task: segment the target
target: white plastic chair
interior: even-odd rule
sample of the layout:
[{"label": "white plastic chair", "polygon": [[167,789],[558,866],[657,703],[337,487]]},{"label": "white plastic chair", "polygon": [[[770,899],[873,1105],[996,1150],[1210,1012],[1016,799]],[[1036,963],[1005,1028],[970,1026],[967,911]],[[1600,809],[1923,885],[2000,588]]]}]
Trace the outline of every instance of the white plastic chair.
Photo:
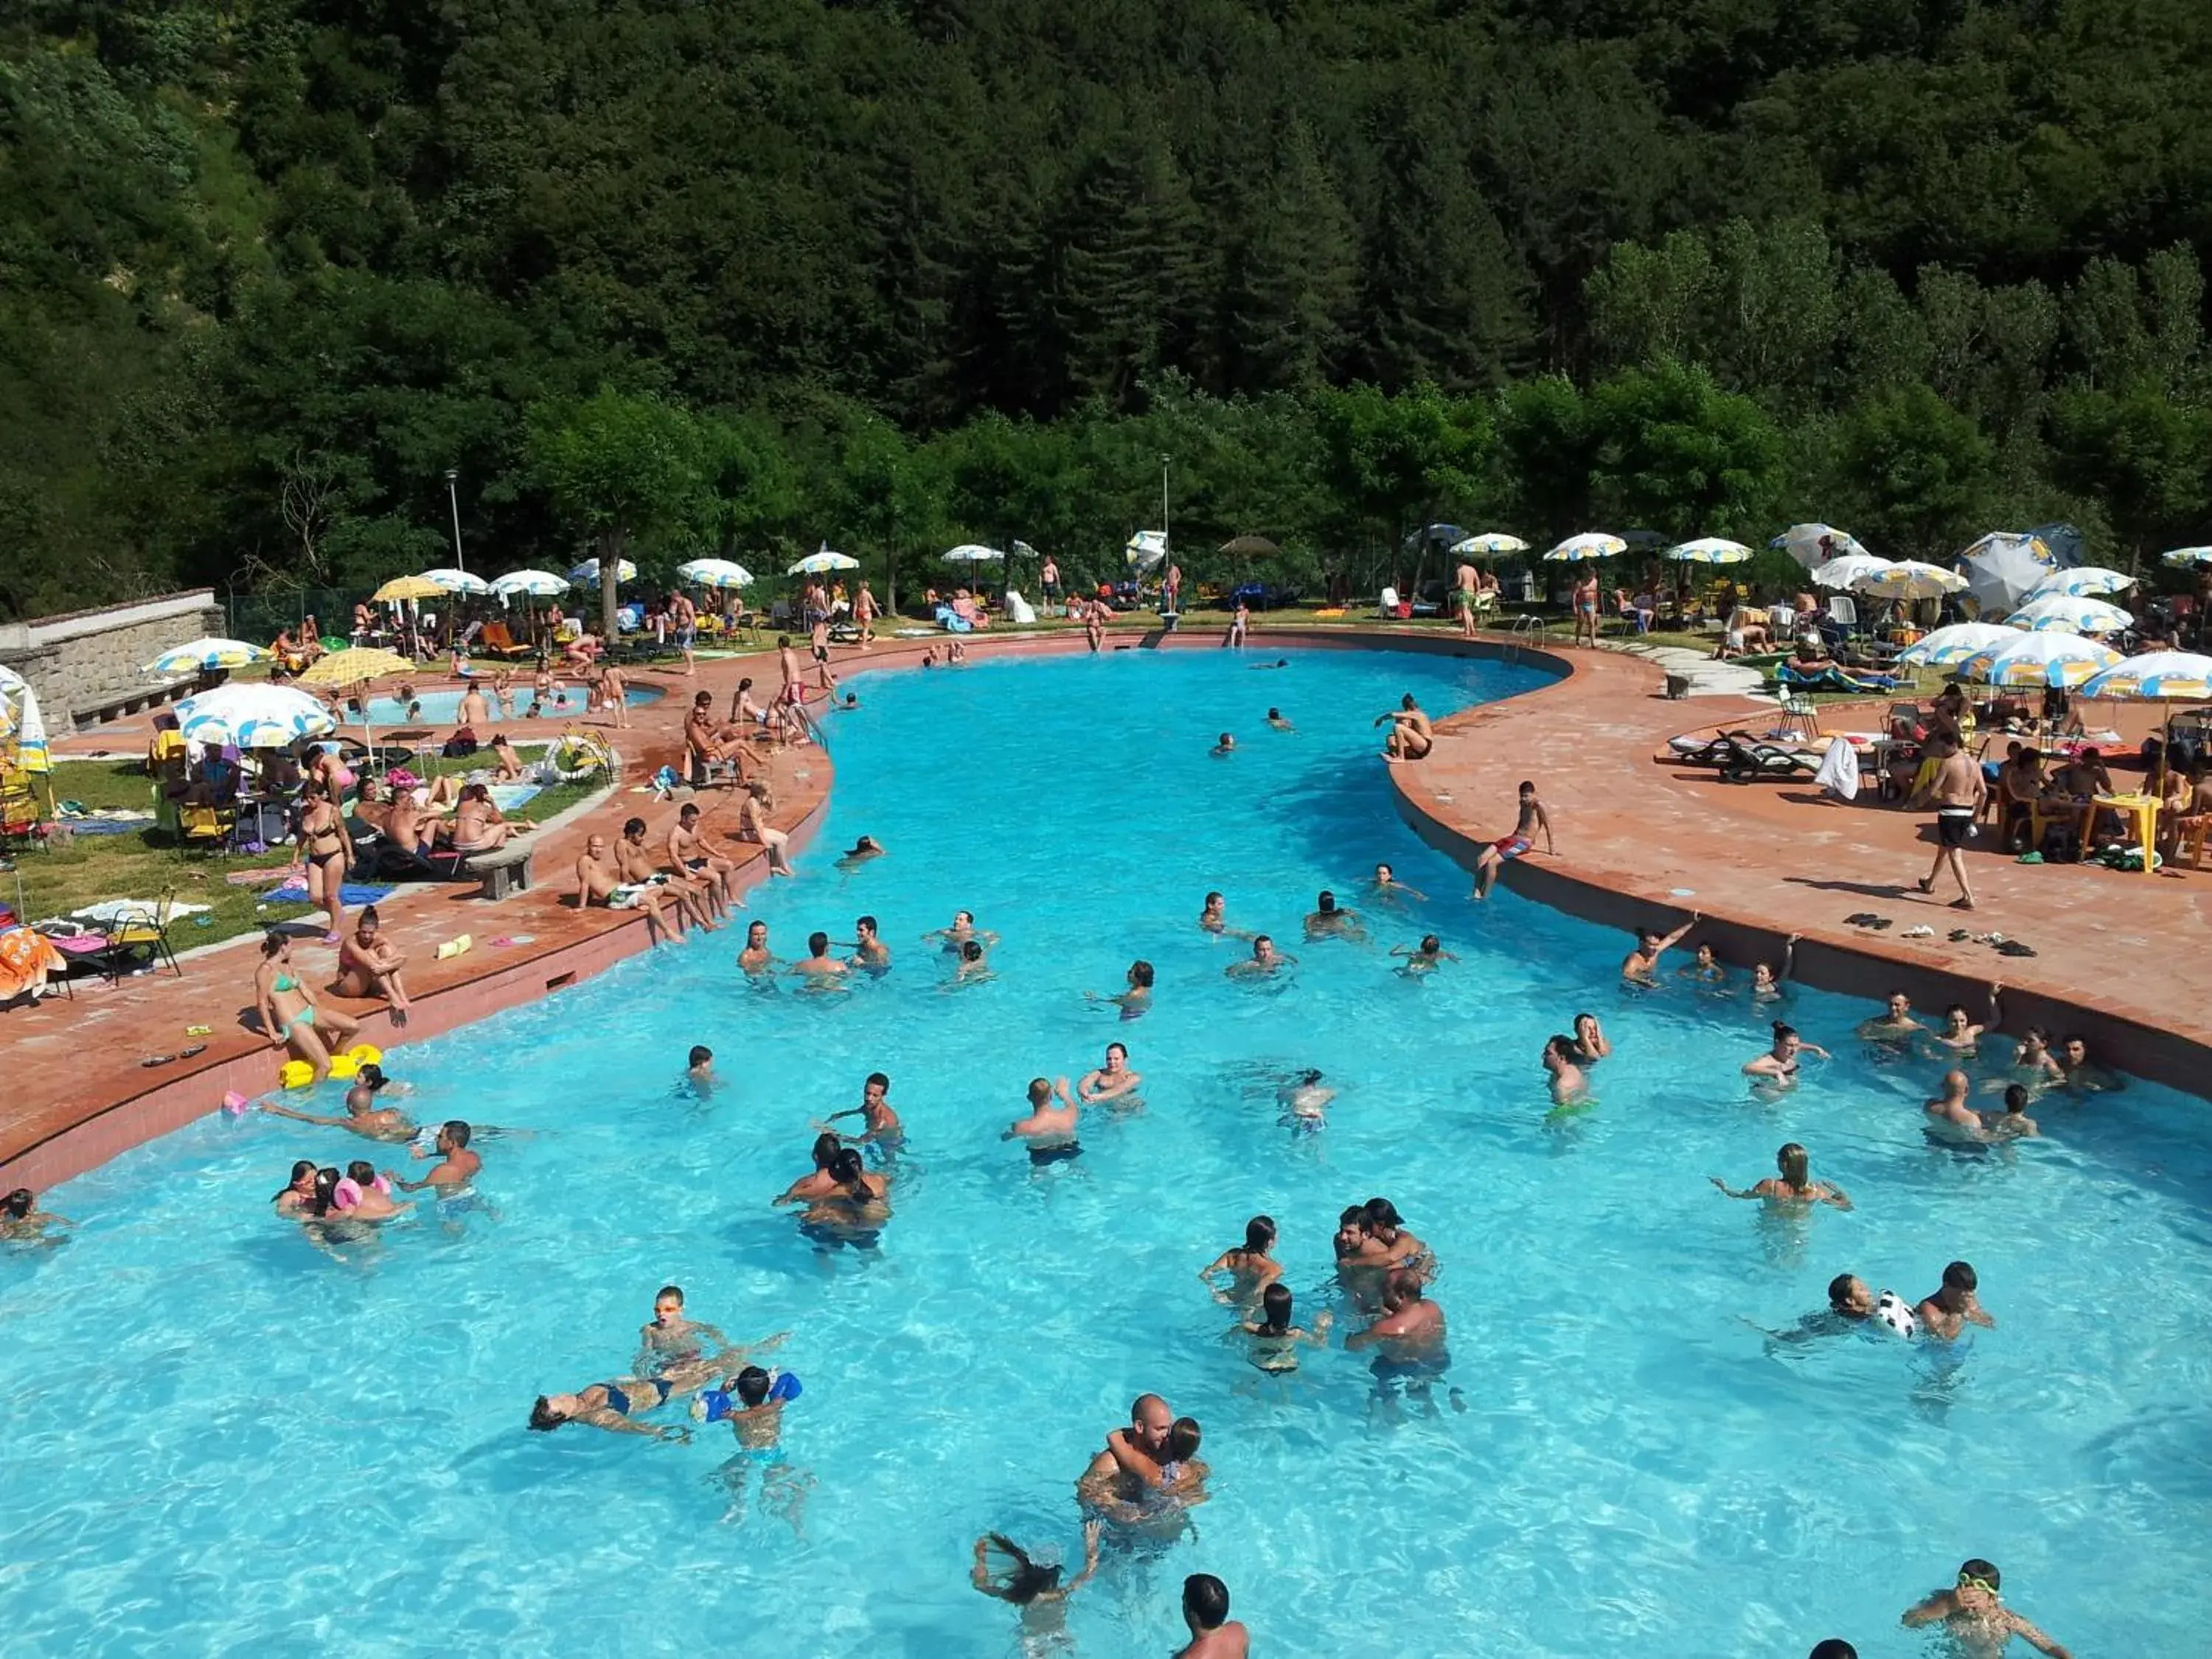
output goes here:
[{"label": "white plastic chair", "polygon": [[1859,623],[1855,600],[1848,595],[1834,594],[1830,597],[1828,603],[1828,615],[1832,621],[1848,631],[1856,632]]},{"label": "white plastic chair", "polygon": [[1386,586],[1382,589],[1376,615],[1381,617],[1396,617],[1401,603],[1400,597],[1395,586]]}]

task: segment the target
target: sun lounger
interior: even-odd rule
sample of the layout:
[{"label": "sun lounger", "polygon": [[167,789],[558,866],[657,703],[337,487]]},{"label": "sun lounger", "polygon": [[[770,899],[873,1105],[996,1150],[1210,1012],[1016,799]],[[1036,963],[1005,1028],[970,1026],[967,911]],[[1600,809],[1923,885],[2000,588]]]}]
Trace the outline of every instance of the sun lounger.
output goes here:
[{"label": "sun lounger", "polygon": [[1683,764],[1713,766],[1723,778],[1733,781],[1809,778],[1816,772],[1817,763],[1802,753],[1764,742],[1741,731],[1725,732],[1701,743],[1676,738],[1669,744],[1675,758]]}]

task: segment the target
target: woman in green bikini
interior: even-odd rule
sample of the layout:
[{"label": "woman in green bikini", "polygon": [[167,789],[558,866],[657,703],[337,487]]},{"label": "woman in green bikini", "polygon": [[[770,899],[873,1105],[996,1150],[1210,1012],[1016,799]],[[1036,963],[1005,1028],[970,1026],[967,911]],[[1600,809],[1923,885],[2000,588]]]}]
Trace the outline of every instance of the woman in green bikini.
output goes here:
[{"label": "woman in green bikini", "polygon": [[289,935],[272,931],[264,935],[262,960],[255,977],[256,1000],[262,1024],[273,1046],[284,1049],[311,1066],[316,1084],[328,1076],[331,1057],[327,1039],[336,1038],[339,1047],[359,1034],[359,1024],[341,1012],[318,1007],[291,966]]}]

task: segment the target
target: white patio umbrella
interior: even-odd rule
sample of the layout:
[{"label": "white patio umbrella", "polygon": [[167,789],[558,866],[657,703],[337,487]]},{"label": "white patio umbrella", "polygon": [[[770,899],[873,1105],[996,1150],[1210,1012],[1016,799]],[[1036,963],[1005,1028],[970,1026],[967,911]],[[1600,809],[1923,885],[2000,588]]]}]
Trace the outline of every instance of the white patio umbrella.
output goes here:
[{"label": "white patio umbrella", "polygon": [[2212,546],[2201,545],[2174,549],[2162,555],[2162,562],[2169,566],[2185,567],[2195,564],[2212,564]]},{"label": "white patio umbrella", "polygon": [[536,598],[556,597],[569,591],[570,582],[559,575],[539,569],[522,569],[507,573],[495,579],[489,584],[492,592],[504,598],[520,595]]},{"label": "white patio umbrella", "polygon": [[2024,603],[2027,596],[2053,569],[2048,547],[2037,538],[2020,532],[1994,532],[1980,538],[1960,554],[1960,567],[1979,615],[1999,617]]},{"label": "white patio umbrella", "polygon": [[827,549],[825,543],[814,555],[806,556],[788,568],[787,574],[819,574],[838,570],[860,568],[860,561],[849,556]]},{"label": "white patio umbrella", "polygon": [[1959,665],[1985,653],[1992,653],[2017,642],[2017,631],[1997,623],[1961,623],[1935,629],[1899,653],[1897,661],[1905,666],[1950,666]]},{"label": "white patio umbrella", "polygon": [[2025,604],[2055,594],[2078,597],[2094,597],[2122,592],[2136,585],[2137,579],[2127,574],[2106,568],[2084,566],[2053,571],[2044,577],[2024,598]]},{"label": "white patio umbrella", "polygon": [[1733,564],[1747,561],[1753,556],[1753,550],[1740,543],[1717,537],[1707,537],[1681,543],[1665,550],[1662,556],[1675,562],[1714,564]]},{"label": "white patio umbrella", "polygon": [[1820,522],[1794,525],[1771,540],[1769,547],[1784,549],[1801,564],[1811,569],[1844,555],[1865,554],[1868,550],[1849,532]]},{"label": "white patio umbrella", "polygon": [[1937,597],[1963,590],[1967,586],[1966,579],[1940,567],[1915,560],[1893,562],[1887,569],[1863,577],[1853,584],[1853,591],[1875,597],[1914,600]]},{"label": "white patio umbrella", "polygon": [[1506,532],[1489,532],[1468,536],[1451,546],[1449,550],[1454,556],[1464,558],[1492,557],[1528,551],[1529,544],[1523,539]]},{"label": "white patio umbrella", "polygon": [[2118,653],[2100,642],[2077,635],[2052,632],[2019,633],[2015,641],[1997,650],[1977,654],[1960,665],[1961,677],[1999,687],[2027,688],[2075,687],[2123,660]]},{"label": "white patio umbrella", "polygon": [[2183,651],[2161,651],[2125,659],[2094,677],[2081,689],[2086,697],[2106,696],[2172,702],[2212,702],[2212,655]]},{"label": "white patio umbrella", "polygon": [[2008,627],[2039,631],[2056,631],[2090,635],[2101,635],[2117,632],[2131,625],[2134,619],[2129,611],[2093,598],[2055,594],[2032,600],[2012,612],[2003,619]]},{"label": "white patio umbrella", "polygon": [[1616,556],[1626,550],[1626,544],[1621,538],[1605,532],[1583,532],[1565,539],[1541,556],[1545,562],[1573,562],[1598,560]]},{"label": "white patio umbrella", "polygon": [[235,668],[269,659],[272,653],[266,648],[249,642],[225,638],[203,637],[165,650],[153,660],[142,665],[142,672],[172,676],[191,672]]},{"label": "white patio umbrella", "polygon": [[483,579],[471,573],[452,568],[442,568],[421,573],[422,580],[432,583],[446,592],[471,595],[483,595],[490,592],[490,585]]},{"label": "white patio umbrella", "polygon": [[324,736],[336,729],[336,720],[319,700],[291,687],[258,684],[230,684],[179,702],[175,707],[180,734],[187,741],[217,746],[234,744],[241,749],[281,749],[303,738]]},{"label": "white patio umbrella", "polygon": [[1125,560],[1132,573],[1140,574],[1164,560],[1168,552],[1168,535],[1164,531],[1141,530],[1134,533],[1125,544]]},{"label": "white patio umbrella", "polygon": [[754,579],[750,572],[735,562],[718,558],[708,557],[689,561],[677,566],[677,574],[685,582],[711,588],[726,590],[740,588],[750,584]]},{"label": "white patio umbrella", "polygon": [[1003,551],[986,545],[970,543],[961,544],[947,550],[942,556],[948,562],[979,563],[1001,562],[1006,556]]},{"label": "white patio umbrella", "polygon": [[[592,557],[581,562],[568,573],[571,582],[591,586],[599,586],[600,580],[600,564],[598,558]],[[635,580],[638,574],[636,566],[626,558],[617,561],[616,580],[617,585]]]},{"label": "white patio umbrella", "polygon": [[1842,555],[1815,568],[1810,573],[1810,579],[1817,586],[1836,591],[1850,590],[1863,580],[1893,569],[1893,562],[1863,553]]}]

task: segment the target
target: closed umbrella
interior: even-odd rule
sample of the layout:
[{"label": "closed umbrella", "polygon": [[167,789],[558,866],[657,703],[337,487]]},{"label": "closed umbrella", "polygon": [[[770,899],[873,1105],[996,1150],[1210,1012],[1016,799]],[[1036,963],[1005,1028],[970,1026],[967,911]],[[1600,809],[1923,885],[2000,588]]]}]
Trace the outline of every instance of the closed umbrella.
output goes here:
[{"label": "closed umbrella", "polygon": [[1995,652],[2017,642],[2017,631],[1996,623],[1963,623],[1936,629],[1900,653],[1896,659],[1901,665],[1943,667],[1960,665],[1978,655]]},{"label": "closed umbrella", "polygon": [[180,734],[186,741],[215,746],[234,745],[243,750],[285,748],[302,739],[326,735],[336,728],[336,721],[319,701],[291,687],[257,684],[231,684],[179,702],[175,708]]},{"label": "closed umbrella", "polygon": [[222,638],[204,637],[165,650],[153,660],[143,665],[142,672],[153,674],[174,675],[188,672],[233,669],[269,659],[272,653],[266,648],[246,641]]},{"label": "closed umbrella", "polygon": [[1616,556],[1626,550],[1626,544],[1621,538],[1605,532],[1584,532],[1567,538],[1541,556],[1546,562],[1574,562],[1601,559]]},{"label": "closed umbrella", "polygon": [[0,664],[0,739],[11,740],[16,747],[16,763],[27,773],[48,773],[52,770],[48,740],[35,693],[19,674]]},{"label": "closed umbrella", "polygon": [[1836,557],[1850,554],[1863,554],[1868,551],[1850,533],[1823,523],[1795,524],[1769,542],[1770,548],[1786,550],[1801,565],[1810,570]]},{"label": "closed umbrella", "polygon": [[1913,600],[1938,597],[1963,590],[1967,585],[1965,579],[1942,568],[1917,561],[1894,561],[1887,569],[1869,574],[1853,584],[1853,591],[1875,597]]},{"label": "closed umbrella", "polygon": [[2077,686],[2123,660],[2118,653],[2097,641],[2057,632],[2021,632],[2014,643],[1972,657],[1960,669],[1964,678],[2001,688],[2069,688]]},{"label": "closed umbrella", "polygon": [[677,574],[685,582],[714,589],[732,590],[749,586],[754,579],[750,572],[733,562],[711,557],[689,561],[677,567]]},{"label": "closed umbrella", "polygon": [[2134,619],[2130,612],[2096,599],[2055,594],[2032,600],[2012,612],[2003,619],[2008,627],[2040,631],[2056,631],[2101,636],[2130,627]]},{"label": "closed umbrella", "polygon": [[1893,562],[1861,552],[1839,556],[1814,568],[1809,578],[1818,586],[1834,591],[1849,591],[1862,580],[1886,572],[1893,568]]},{"label": "closed umbrella", "polygon": [[2094,597],[2122,592],[2136,585],[2136,578],[2122,572],[2101,567],[2081,566],[2068,569],[2054,570],[2042,578],[2025,597],[2027,604],[2053,594],[2074,597]]},{"label": "closed umbrella", "polygon": [[1529,545],[1525,540],[1506,532],[1489,532],[1469,536],[1453,544],[1449,550],[1452,555],[1464,558],[1495,557],[1527,551]]}]

